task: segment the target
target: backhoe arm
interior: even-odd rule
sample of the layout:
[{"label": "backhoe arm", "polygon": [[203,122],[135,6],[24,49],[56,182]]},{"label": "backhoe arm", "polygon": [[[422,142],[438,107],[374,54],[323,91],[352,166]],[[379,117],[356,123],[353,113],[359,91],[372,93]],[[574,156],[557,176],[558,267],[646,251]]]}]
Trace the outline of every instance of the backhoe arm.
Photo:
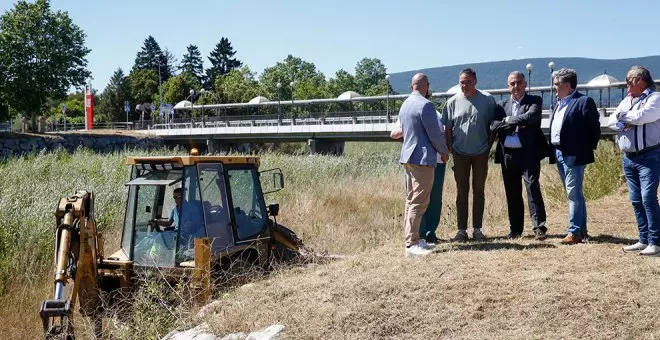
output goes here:
[{"label": "backhoe arm", "polygon": [[73,196],[61,198],[55,210],[56,223],[57,227],[55,241],[54,264],[54,291],[52,299],[43,301],[40,313],[46,338],[74,339],[72,308],[75,304],[77,296],[80,300],[80,309],[82,316],[94,316],[100,303],[99,286],[97,275],[97,268],[100,255],[99,240],[93,215],[94,203],[93,194],[85,191],[79,191]]}]

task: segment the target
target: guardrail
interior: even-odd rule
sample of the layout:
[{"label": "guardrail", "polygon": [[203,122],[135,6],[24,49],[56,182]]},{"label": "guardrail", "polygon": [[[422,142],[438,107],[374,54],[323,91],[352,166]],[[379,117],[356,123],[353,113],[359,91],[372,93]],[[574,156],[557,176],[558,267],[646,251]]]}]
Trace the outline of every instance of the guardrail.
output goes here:
[{"label": "guardrail", "polygon": [[[87,129],[84,123],[70,124],[72,123],[63,124],[61,123],[56,124],[46,124],[46,132],[53,132],[76,131],[83,131]],[[128,130],[134,130],[134,122],[98,122],[94,124],[94,129],[105,129]],[[144,129],[149,128],[145,123]]]}]

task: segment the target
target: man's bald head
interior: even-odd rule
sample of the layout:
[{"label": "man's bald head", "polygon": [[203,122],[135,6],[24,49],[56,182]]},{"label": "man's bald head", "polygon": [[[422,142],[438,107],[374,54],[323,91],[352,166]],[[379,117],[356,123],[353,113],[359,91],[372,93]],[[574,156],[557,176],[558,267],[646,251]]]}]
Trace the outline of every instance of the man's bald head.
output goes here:
[{"label": "man's bald head", "polygon": [[428,77],[423,73],[416,73],[412,78],[411,85],[411,89],[414,91],[419,91],[422,95],[426,96],[428,91],[429,85]]}]

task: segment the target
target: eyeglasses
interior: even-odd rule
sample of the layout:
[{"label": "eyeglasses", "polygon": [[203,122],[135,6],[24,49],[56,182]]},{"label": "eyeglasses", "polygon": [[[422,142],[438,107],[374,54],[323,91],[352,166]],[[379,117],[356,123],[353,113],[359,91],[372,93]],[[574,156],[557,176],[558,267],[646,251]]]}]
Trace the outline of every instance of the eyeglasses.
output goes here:
[{"label": "eyeglasses", "polygon": [[563,83],[559,82],[553,82],[553,85],[555,86],[559,86]]},{"label": "eyeglasses", "polygon": [[174,200],[181,199],[181,196],[178,196],[177,195],[173,196],[173,198]]},{"label": "eyeglasses", "polygon": [[629,84],[633,85],[637,83],[640,79],[640,77],[626,77],[626,83]]}]

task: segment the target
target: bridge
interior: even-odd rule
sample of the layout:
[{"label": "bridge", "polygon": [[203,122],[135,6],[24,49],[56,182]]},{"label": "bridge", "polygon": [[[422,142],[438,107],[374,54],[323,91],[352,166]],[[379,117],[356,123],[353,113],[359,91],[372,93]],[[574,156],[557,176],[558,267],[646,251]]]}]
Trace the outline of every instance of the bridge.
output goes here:
[{"label": "bridge", "polygon": [[[274,142],[307,142],[311,152],[341,154],[345,141],[391,141],[389,133],[395,127],[399,106],[407,98],[408,94],[329,99],[270,101],[255,103],[240,103],[201,105],[191,105],[177,112],[190,113],[190,118],[174,119],[164,122],[136,123],[138,128],[148,129],[148,133],[161,136],[167,141],[174,143],[184,143],[216,151],[226,147],[245,151],[249,143]],[[625,94],[625,83],[621,82],[605,86],[596,87],[580,84],[577,89],[592,96],[595,90],[599,95],[595,99],[599,106],[601,128],[604,138],[615,133],[606,127],[607,118],[614,110],[611,104],[617,104]],[[544,105],[542,127],[547,135],[549,131],[550,115],[550,102],[554,97],[550,85],[530,88],[528,93],[540,95],[548,100]],[[440,106],[455,93],[445,92],[438,92],[432,94],[432,100]],[[507,89],[484,90],[499,99],[504,99],[510,96]],[[603,98],[604,89],[607,97]]]}]

